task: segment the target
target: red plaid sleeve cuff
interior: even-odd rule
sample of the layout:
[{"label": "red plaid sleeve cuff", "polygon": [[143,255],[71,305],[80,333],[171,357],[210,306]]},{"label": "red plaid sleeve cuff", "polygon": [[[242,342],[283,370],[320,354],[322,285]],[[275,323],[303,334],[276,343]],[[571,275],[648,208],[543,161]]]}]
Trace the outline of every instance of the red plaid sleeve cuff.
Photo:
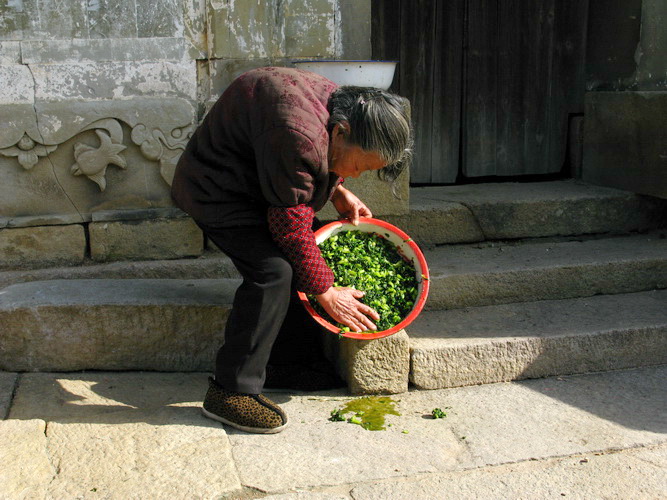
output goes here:
[{"label": "red plaid sleeve cuff", "polygon": [[312,228],[315,211],[310,207],[302,204],[291,207],[269,207],[268,212],[268,222],[270,231],[274,240],[290,261],[294,270],[298,290],[311,294],[322,294],[334,284],[334,274],[326,264],[315,241],[315,237]]}]

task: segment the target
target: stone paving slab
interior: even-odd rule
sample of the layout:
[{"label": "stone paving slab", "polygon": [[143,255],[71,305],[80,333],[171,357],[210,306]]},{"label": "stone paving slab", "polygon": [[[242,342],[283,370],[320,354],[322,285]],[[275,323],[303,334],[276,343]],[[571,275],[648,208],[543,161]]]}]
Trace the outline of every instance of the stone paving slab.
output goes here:
[{"label": "stone paving slab", "polygon": [[[315,500],[387,498],[470,498],[548,498],[552,495],[580,498],[599,497],[621,484],[626,498],[659,498],[664,495],[667,464],[666,366],[636,370],[430,391],[415,391],[392,397],[401,416],[388,416],[386,431],[368,431],[346,422],[329,422],[329,413],[354,398],[342,392],[330,391],[314,394],[284,392],[270,394],[289,413],[290,427],[277,435],[250,435],[226,428],[203,417],[198,409],[206,387],[205,374],[126,372],[22,374],[9,416],[0,426],[3,453],[18,457],[18,461],[36,459],[37,472],[13,485],[12,493],[22,486],[52,498],[273,498],[283,500]],[[22,427],[27,439],[9,440],[2,431],[12,434]],[[444,419],[433,419],[429,415],[436,406],[448,413]],[[22,452],[30,442],[31,452]]]},{"label": "stone paving slab", "polygon": [[43,420],[36,419],[28,420],[14,420],[0,421],[0,464],[0,498],[7,499],[22,499],[45,498],[49,484],[56,473],[55,467],[51,464],[46,446],[47,438],[45,434],[46,424]]},{"label": "stone paving slab", "polygon": [[436,391],[417,391],[411,393],[413,406],[436,406],[438,394],[441,404],[451,407],[447,420],[454,433],[464,440],[471,460],[461,464],[465,467],[479,467],[519,461],[667,443],[667,414],[664,410],[667,406],[667,366],[660,366],[635,370],[494,384]]},{"label": "stone paving slab", "polygon": [[386,422],[392,426],[383,431],[368,431],[346,422],[328,422],[331,411],[341,407],[353,398],[342,394],[321,396],[271,394],[271,398],[283,407],[291,420],[289,428],[269,439],[263,439],[258,435],[248,435],[232,430],[228,431],[234,450],[234,454],[243,484],[267,492],[278,492],[298,488],[339,485],[374,479],[408,476],[454,469],[467,459],[460,455],[467,455],[466,447],[445,422],[436,422],[424,419],[423,415],[433,409],[413,404],[410,395],[394,396],[400,416],[388,416]]},{"label": "stone paving slab", "polygon": [[382,498],[407,498],[414,500],[453,499],[475,499],[494,500],[540,498],[562,498],[647,499],[667,498],[667,477],[664,465],[652,462],[667,458],[667,446],[634,450],[622,453],[588,454],[543,462],[532,461],[500,466],[492,469],[478,469],[458,473],[442,474],[402,481],[386,481],[356,487],[350,492],[353,500],[374,500]]},{"label": "stone paving slab", "polygon": [[[394,397],[401,416],[386,419],[394,425],[385,431],[371,432],[350,424],[327,422],[329,412],[347,401],[346,397],[290,396],[275,399],[283,404],[292,421],[292,427],[268,440],[229,431],[243,485],[269,492],[312,487],[316,484],[330,486],[348,484],[364,480],[413,477],[420,474],[439,473],[513,462],[657,444],[667,442],[667,387],[664,383],[667,367],[558,379],[550,379],[443,390],[412,392]],[[427,418],[433,408],[441,408],[449,414],[444,420]],[[267,457],[258,463],[257,456]]]},{"label": "stone paving slab", "polygon": [[0,424],[47,421],[46,430],[42,424],[42,450],[46,450],[56,472],[55,477],[46,485],[49,498],[217,498],[241,489],[226,432],[220,425],[201,416],[200,406],[206,386],[206,378],[203,374],[143,373],[139,372],[111,373],[90,373],[60,374],[35,373],[22,375],[8,420]]},{"label": "stone paving slab", "polygon": [[272,495],[261,497],[265,500],[348,500],[351,498],[346,492],[342,493],[328,493],[304,491],[300,491],[300,492]]}]

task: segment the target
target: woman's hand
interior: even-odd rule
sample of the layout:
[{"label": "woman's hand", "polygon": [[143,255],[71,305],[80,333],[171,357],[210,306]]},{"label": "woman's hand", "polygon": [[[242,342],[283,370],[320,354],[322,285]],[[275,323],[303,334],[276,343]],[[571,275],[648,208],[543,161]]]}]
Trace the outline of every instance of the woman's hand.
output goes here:
[{"label": "woman's hand", "polygon": [[341,185],[338,185],[331,198],[332,203],[340,215],[349,219],[353,225],[358,225],[360,217],[372,217],[372,214],[369,208],[355,195],[350,191]]},{"label": "woman's hand", "polygon": [[364,296],[364,292],[350,288],[342,287],[337,288],[331,287],[324,293],[315,297],[328,314],[336,321],[346,325],[357,332],[377,329],[376,325],[370,320],[368,315],[376,321],[380,318],[378,313],[368,306],[356,300]]}]

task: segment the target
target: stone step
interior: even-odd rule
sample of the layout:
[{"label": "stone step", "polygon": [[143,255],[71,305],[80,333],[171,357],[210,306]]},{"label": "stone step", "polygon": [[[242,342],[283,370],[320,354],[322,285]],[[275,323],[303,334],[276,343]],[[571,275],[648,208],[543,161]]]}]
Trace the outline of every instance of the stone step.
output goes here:
[{"label": "stone step", "polygon": [[542,241],[490,243],[467,245],[443,246],[424,253],[430,269],[431,291],[426,307],[430,309],[451,309],[509,303],[582,297],[600,294],[613,294],[667,288],[667,240],[660,233],[595,239],[584,239],[573,241]]},{"label": "stone step", "polygon": [[418,243],[427,247],[438,244],[590,234],[622,233],[652,230],[667,227],[667,200],[638,195],[630,192],[590,185],[574,180],[525,183],[493,183],[453,186],[411,188],[410,193],[410,214],[398,216],[388,216],[387,220],[401,227]]},{"label": "stone step", "polygon": [[649,366],[667,363],[667,290],[627,294],[471,308],[448,311],[426,311],[409,327],[411,366],[410,382],[418,389],[432,389],[490,383],[522,379]]},{"label": "stone step", "polygon": [[[217,351],[222,344],[224,329],[236,288],[241,282],[237,279],[71,279],[66,280],[34,281],[12,285],[0,290],[0,372],[107,370],[208,371],[212,369]],[[378,392],[404,392],[408,389],[409,353],[407,334],[403,331],[372,343],[348,339],[340,340],[335,334],[322,330],[323,341],[332,341],[339,350],[327,349],[353,393]]]},{"label": "stone step", "polygon": [[[631,294],[471,308],[445,311],[425,311],[408,330],[410,338],[403,332],[374,342],[339,340],[329,333],[322,334],[339,348],[332,357],[354,393],[401,392],[407,389],[408,373],[416,387],[428,388],[491,382],[513,379],[667,363],[667,290]],[[0,371],[156,370],[161,371],[209,371],[213,364],[238,280],[126,280],[56,280],[13,285],[0,291]],[[398,374],[397,366],[407,366]]]},{"label": "stone step", "polygon": [[85,265],[66,267],[57,267],[4,271],[0,271],[0,289],[16,284],[37,281],[74,279],[208,279],[239,278],[239,275],[229,258],[220,252],[208,252],[203,257],[165,260],[127,261],[104,263],[89,263]]},{"label": "stone step", "polygon": [[[427,309],[451,308],[585,296],[606,293],[620,293],[667,287],[667,241],[659,232],[601,239],[557,241],[534,240],[506,242],[489,242],[472,245],[452,245],[425,251],[431,274],[431,292]],[[196,259],[120,262],[72,267],[0,272],[0,289],[19,283],[38,281],[74,279],[219,279],[240,277],[230,260],[220,252]]]},{"label": "stone step", "polygon": [[0,290],[0,371],[71,371],[92,369],[113,370],[209,371],[222,340],[222,333],[238,281],[229,279],[213,280],[57,280],[17,284]]}]

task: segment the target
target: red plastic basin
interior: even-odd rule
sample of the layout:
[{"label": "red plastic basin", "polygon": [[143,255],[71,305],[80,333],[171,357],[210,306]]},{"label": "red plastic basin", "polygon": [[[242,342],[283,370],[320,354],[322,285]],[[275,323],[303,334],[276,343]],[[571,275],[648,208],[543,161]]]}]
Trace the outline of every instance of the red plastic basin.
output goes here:
[{"label": "red plastic basin", "polygon": [[371,333],[341,332],[340,328],[332,324],[315,311],[305,293],[299,292],[299,298],[306,309],[316,322],[331,332],[349,338],[369,340],[389,336],[405,328],[414,321],[422,310],[427,299],[429,288],[429,273],[427,264],[423,254],[414,241],[400,229],[382,220],[370,218],[361,218],[358,227],[344,220],[329,223],[315,232],[316,241],[318,245],[330,237],[342,231],[358,231],[375,233],[393,243],[401,255],[414,266],[418,288],[417,299],[411,311],[400,323],[389,329]]}]

